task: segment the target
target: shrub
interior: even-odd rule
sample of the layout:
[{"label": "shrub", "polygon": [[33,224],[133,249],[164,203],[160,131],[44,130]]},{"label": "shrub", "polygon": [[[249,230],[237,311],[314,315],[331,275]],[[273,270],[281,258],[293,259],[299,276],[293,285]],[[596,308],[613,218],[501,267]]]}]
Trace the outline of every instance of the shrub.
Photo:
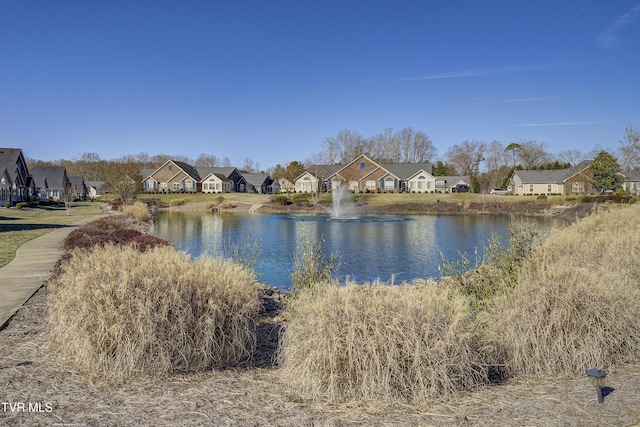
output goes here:
[{"label": "shrub", "polygon": [[4,204],[4,208],[9,208],[11,207],[11,203],[9,202],[5,202]]},{"label": "shrub", "polygon": [[640,291],[637,279],[640,275],[640,263],[636,260],[640,249],[640,229],[636,226],[640,209],[632,206],[590,216],[554,234],[534,252],[518,276],[518,285],[512,295],[498,299],[493,314],[492,341],[497,344],[511,375],[578,377],[584,376],[585,369],[592,367],[606,368],[621,363],[637,363],[640,352]]},{"label": "shrub", "polygon": [[289,200],[288,196],[284,195],[279,195],[274,198],[275,203],[282,205],[286,205],[290,203]]},{"label": "shrub", "polygon": [[132,247],[108,245],[91,251],[76,251],[64,267],[64,272],[50,284],[49,342],[51,352],[61,365],[95,379],[118,383],[135,376],[156,376],[232,366],[250,357],[255,346],[253,322],[260,306],[254,273],[242,265],[228,261],[204,257],[192,262],[187,254],[170,247],[157,247],[142,253]]},{"label": "shrub", "polygon": [[224,201],[220,203],[220,208],[223,209],[230,209],[235,208],[235,203],[234,205],[233,201]]},{"label": "shrub", "polygon": [[172,207],[184,205],[184,203],[185,203],[183,199],[174,199],[170,201],[170,206],[172,206]]},{"label": "shrub", "polygon": [[111,232],[109,236],[110,241],[117,243],[124,243],[128,241],[137,237],[142,236],[141,232],[137,230],[129,228],[120,228],[122,229],[117,229]]},{"label": "shrub", "polygon": [[138,235],[140,236],[135,236],[126,242],[127,244],[135,247],[139,250],[143,252],[155,247],[160,246],[172,246],[172,243],[166,240],[157,237],[152,235]]},{"label": "shrub", "polygon": [[454,287],[460,292],[469,297],[469,301],[475,310],[484,311],[497,295],[511,292],[517,285],[517,275],[521,268],[523,263],[538,244],[547,236],[536,227],[534,223],[525,218],[519,218],[512,216],[510,221],[508,241],[504,242],[500,236],[495,233],[483,246],[483,257],[479,255],[478,248],[474,253],[473,261],[466,253],[461,253],[458,259],[447,259],[440,251],[441,259],[438,269],[446,284]]},{"label": "shrub", "polygon": [[465,298],[435,284],[390,286],[375,283],[371,285],[326,286],[321,292],[302,291],[298,296],[297,313],[288,323],[282,338],[279,356],[284,379],[292,391],[304,400],[364,404],[372,402],[416,404],[434,398],[440,398],[486,382],[487,376],[478,350],[478,341],[469,305]]},{"label": "shrub", "polygon": [[338,271],[340,264],[340,258],[337,252],[327,254],[324,241],[315,242],[305,237],[301,237],[294,254],[293,269],[291,275],[292,287],[291,285],[292,296],[303,290],[312,288],[317,285],[334,280]]},{"label": "shrub", "polygon": [[547,195],[541,194],[536,197],[537,200],[547,200]]},{"label": "shrub", "polygon": [[133,217],[137,220],[143,222],[148,220],[151,216],[150,212],[146,203],[137,200],[134,204],[130,205],[123,206],[123,213],[127,216]]},{"label": "shrub", "polygon": [[63,248],[68,251],[75,249],[90,249],[97,245],[102,246],[111,240],[110,237],[110,232],[99,229],[88,227],[77,229],[69,233],[64,243]]},{"label": "shrub", "polygon": [[29,207],[29,203],[25,202],[19,202],[16,204],[16,208],[19,209],[25,209],[23,208]]}]

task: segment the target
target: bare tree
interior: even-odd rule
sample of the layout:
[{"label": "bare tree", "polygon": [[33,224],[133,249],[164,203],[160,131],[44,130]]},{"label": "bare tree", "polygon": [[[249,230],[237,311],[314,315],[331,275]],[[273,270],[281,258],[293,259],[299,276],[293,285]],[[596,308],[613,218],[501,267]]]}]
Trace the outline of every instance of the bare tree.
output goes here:
[{"label": "bare tree", "polygon": [[349,130],[340,130],[335,139],[338,145],[340,163],[348,163],[363,153],[365,138],[360,133]]},{"label": "bare tree", "polygon": [[242,170],[251,173],[259,171],[260,165],[252,159],[248,157],[246,157],[243,161],[243,165]]},{"label": "bare tree", "polygon": [[230,167],[232,166],[232,162],[231,162],[230,158],[225,156],[222,160],[222,166],[225,167]]},{"label": "bare tree", "polygon": [[484,160],[484,156],[486,148],[486,143],[479,141],[465,141],[461,144],[450,147],[445,154],[446,161],[463,175],[472,176],[476,174],[479,166],[479,163]]},{"label": "bare tree", "polygon": [[485,154],[485,162],[486,172],[482,181],[482,186],[488,188],[496,188],[500,187],[505,178],[505,168],[508,169],[508,154],[506,153],[504,145],[498,141],[492,141],[487,147]]},{"label": "bare tree", "polygon": [[330,163],[327,154],[324,152],[316,152],[318,153],[313,153],[308,157],[306,158],[304,162],[305,166],[309,167],[311,165],[315,165],[332,164]]},{"label": "bare tree", "polygon": [[568,163],[574,166],[582,161],[587,159],[587,155],[579,150],[573,149],[568,150],[564,150],[558,153],[558,158],[560,162]]},{"label": "bare tree", "polygon": [[328,164],[336,164],[340,156],[338,142],[335,137],[328,137],[323,140],[323,144],[325,155],[327,158]]},{"label": "bare tree", "polygon": [[214,167],[218,166],[218,160],[216,156],[211,154],[201,153],[197,158],[194,164],[195,167]]},{"label": "bare tree", "polygon": [[525,142],[520,142],[519,156],[523,167],[526,169],[535,169],[541,165],[550,162],[551,157],[549,153],[546,149],[546,145],[543,143],[539,143],[535,141],[527,141]]},{"label": "bare tree", "polygon": [[624,129],[625,130],[623,137],[619,142],[621,146],[620,149],[622,168],[626,170],[631,170],[640,171],[640,130],[629,126]]},{"label": "bare tree", "polygon": [[139,163],[135,162],[133,156],[125,156],[118,159],[107,162],[105,162],[102,175],[109,191],[116,195],[121,200],[126,203],[136,194],[141,190],[141,184],[140,167]]},{"label": "bare tree", "polygon": [[407,163],[420,163],[427,162],[432,163],[437,153],[437,150],[429,138],[427,134],[421,131],[415,131],[413,134],[413,149],[409,151],[411,154],[405,157],[403,161]]}]

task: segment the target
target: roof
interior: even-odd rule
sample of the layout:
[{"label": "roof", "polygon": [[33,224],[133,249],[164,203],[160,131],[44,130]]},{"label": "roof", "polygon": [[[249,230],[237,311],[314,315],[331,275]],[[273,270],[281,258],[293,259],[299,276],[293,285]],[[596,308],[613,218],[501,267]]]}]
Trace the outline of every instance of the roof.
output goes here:
[{"label": "roof", "polygon": [[[201,181],[204,181],[208,176],[212,175],[218,178],[220,181],[225,182],[232,182],[225,174],[221,173],[215,171],[216,168],[198,168],[198,171],[201,177]],[[211,170],[204,170],[206,169],[213,169]]]},{"label": "roof", "polygon": [[593,162],[593,160],[585,160],[572,167],[567,169],[563,169],[564,175],[563,181],[568,179],[589,168]]},{"label": "roof", "polygon": [[460,181],[464,181],[468,183],[470,182],[470,177],[468,176],[435,176],[436,182],[440,181],[444,181],[446,185],[452,185],[457,182]]},{"label": "roof", "polygon": [[201,179],[197,169],[194,167],[185,162],[172,160],[172,162],[178,166],[186,173],[198,181],[202,180]]},{"label": "roof", "polygon": [[6,167],[11,174],[15,170],[15,166],[17,163],[19,158],[22,153],[22,149],[12,148],[0,148],[0,167]]},{"label": "roof", "polygon": [[86,181],[85,184],[87,187],[91,187],[98,188],[102,187],[106,184],[105,183],[104,181]]},{"label": "roof", "polygon": [[380,164],[380,166],[387,170],[391,173],[395,175],[402,180],[407,180],[417,173],[418,171],[423,170],[426,172],[431,173],[432,169],[432,165],[429,163],[395,163],[391,164]]},{"label": "roof", "polygon": [[[343,167],[343,165],[337,165],[334,164],[330,165],[311,165],[304,170],[317,178],[322,181],[326,180],[327,178],[335,173]],[[301,174],[296,180],[303,175]]]},{"label": "roof", "polygon": [[154,169],[148,168],[146,168],[141,170],[140,175],[142,176],[143,180],[147,180],[145,179],[149,177],[158,169],[156,168],[152,168]]},{"label": "roof", "polygon": [[517,170],[513,173],[518,175],[523,183],[561,183],[565,181],[568,169],[564,169],[560,170]]},{"label": "roof", "polygon": [[68,176],[68,178],[71,184],[73,190],[78,191],[84,191],[85,184],[82,176]]},{"label": "roof", "polygon": [[196,169],[201,179],[201,180],[208,176],[208,175],[213,174],[222,179],[228,179],[237,168],[233,167],[198,167],[194,169]]},{"label": "roof", "polygon": [[514,171],[514,175],[518,175],[523,183],[561,183],[565,182],[572,177],[577,175],[590,167],[593,162],[592,160],[585,160],[570,168],[554,170],[518,170]]},{"label": "roof", "polygon": [[261,186],[266,182],[264,181],[270,180],[270,179],[269,175],[260,173],[243,173],[242,175],[245,179],[247,183],[255,187],[257,186]]},{"label": "roof", "polygon": [[30,173],[34,180],[37,187],[42,187],[46,181],[48,185],[48,188],[55,188],[59,189],[63,187],[64,179],[66,175],[66,168],[63,166],[37,166],[30,169]]},{"label": "roof", "polygon": [[640,173],[638,173],[638,171],[628,170],[621,171],[621,173],[625,178],[625,181],[640,181]]}]

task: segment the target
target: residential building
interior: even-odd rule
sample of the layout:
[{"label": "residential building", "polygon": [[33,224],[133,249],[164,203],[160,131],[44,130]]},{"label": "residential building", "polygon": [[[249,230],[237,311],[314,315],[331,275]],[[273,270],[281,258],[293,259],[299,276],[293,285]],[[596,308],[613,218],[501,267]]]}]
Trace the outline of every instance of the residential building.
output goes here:
[{"label": "residential building", "polygon": [[31,169],[31,174],[35,184],[35,195],[40,198],[55,201],[59,201],[63,200],[65,191],[71,185],[64,166],[36,166]]},{"label": "residential building", "polygon": [[22,202],[29,201],[34,192],[34,184],[28,169],[25,158],[21,149],[15,148],[0,148],[0,204],[4,205],[7,203],[14,204],[18,202]]}]

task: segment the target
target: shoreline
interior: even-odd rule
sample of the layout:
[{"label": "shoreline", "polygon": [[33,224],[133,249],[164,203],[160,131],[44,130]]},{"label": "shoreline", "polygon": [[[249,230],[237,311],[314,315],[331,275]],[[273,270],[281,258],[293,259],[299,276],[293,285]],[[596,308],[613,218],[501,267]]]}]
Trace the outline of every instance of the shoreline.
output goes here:
[{"label": "shoreline", "polygon": [[[531,200],[514,202],[488,201],[467,201],[442,201],[427,203],[416,202],[376,205],[364,202],[356,203],[358,213],[366,215],[523,215],[552,217],[566,220],[572,222],[591,214],[595,206],[608,206],[591,202],[585,202],[561,205]],[[323,214],[327,211],[320,205],[314,205],[306,206],[253,203],[234,201],[234,208],[220,209],[219,213],[284,214]],[[158,208],[163,211],[177,212],[190,211],[207,211],[206,205],[200,202],[192,202],[177,206]]]}]

